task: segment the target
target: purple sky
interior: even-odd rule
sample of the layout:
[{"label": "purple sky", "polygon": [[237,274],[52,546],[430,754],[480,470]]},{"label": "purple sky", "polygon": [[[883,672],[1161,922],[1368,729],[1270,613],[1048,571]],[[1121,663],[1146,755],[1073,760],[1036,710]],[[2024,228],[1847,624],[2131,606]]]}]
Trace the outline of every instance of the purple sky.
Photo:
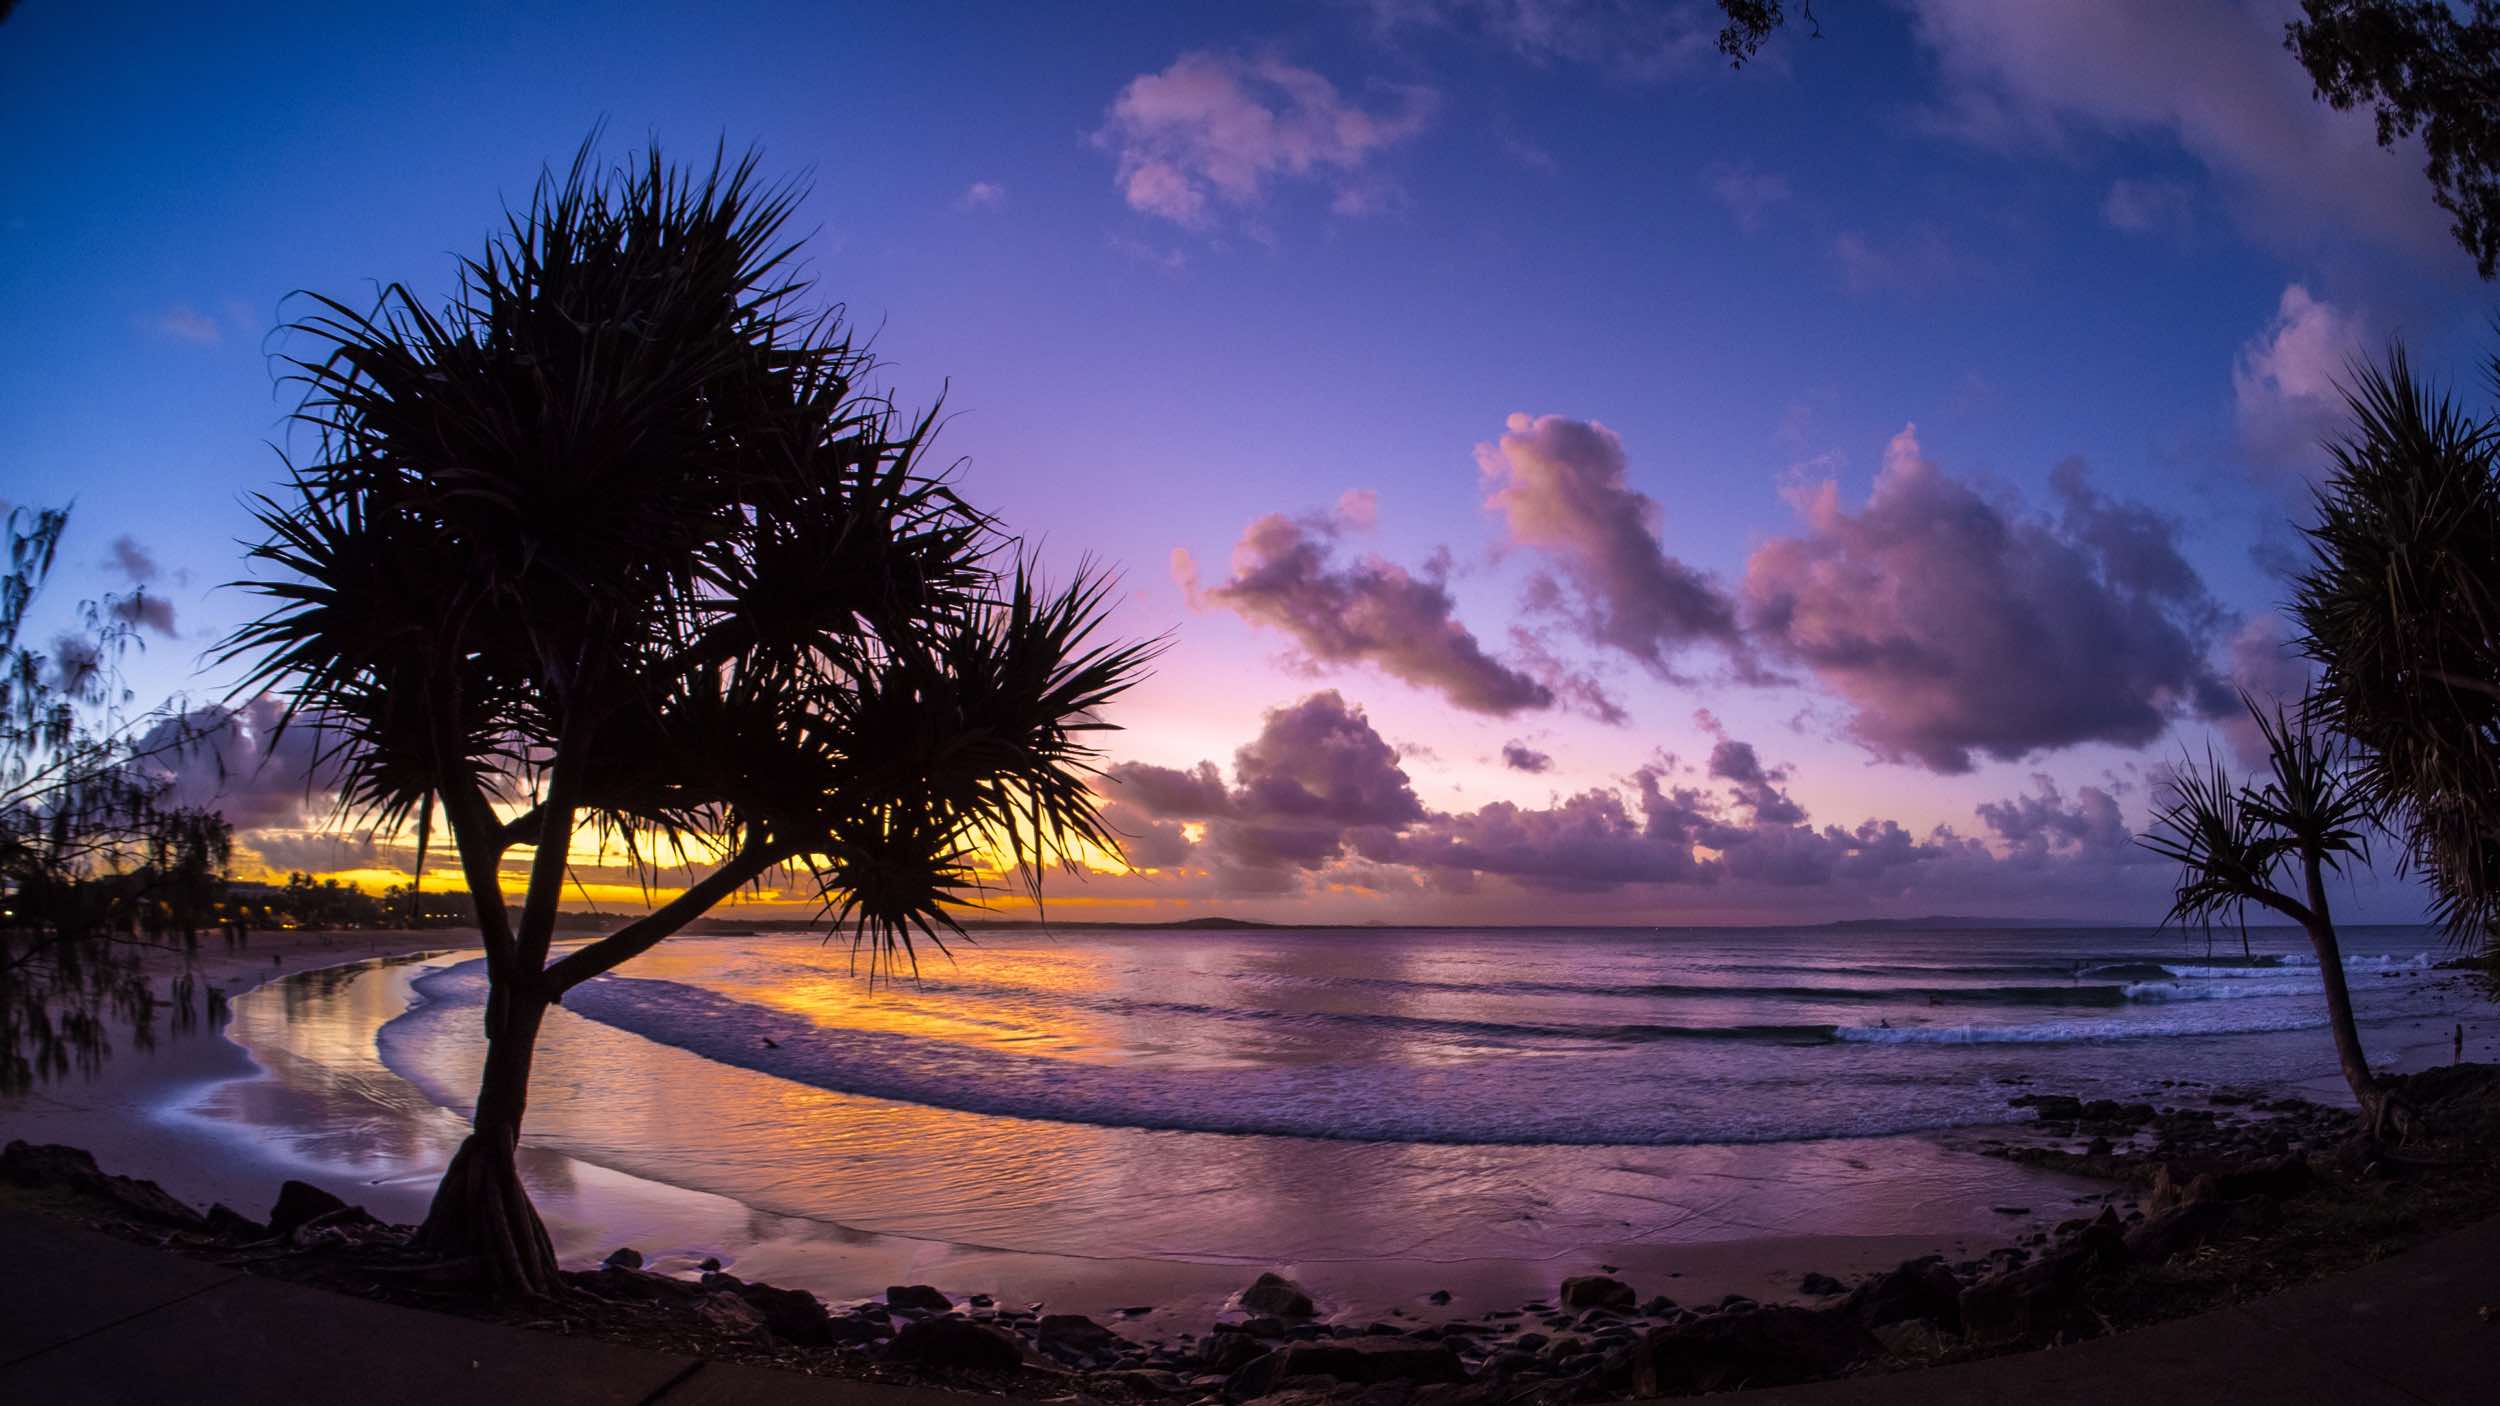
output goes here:
[{"label": "purple sky", "polygon": [[[232,590],[246,494],[272,485],[287,432],[269,354],[294,289],[360,297],[384,279],[434,291],[539,171],[604,119],[614,157],[654,137],[686,157],[756,141],[772,170],[812,172],[810,272],[875,340],[906,403],[946,394],[963,485],[1064,567],[1088,553],[1126,568],[1119,627],[1176,643],[1116,718],[1114,812],[1151,874],[1102,876],[1065,894],[1147,912],[1221,911],[1348,920],[1718,921],[1950,911],[2150,919],[2169,877],[2132,845],[2164,763],[2245,742],[2232,692],[2299,687],[2273,613],[2345,359],[2396,335],[2472,389],[2489,304],[2430,203],[2417,159],[2315,103],[2279,35],[2293,4],[1913,0],[1837,11],[1738,75],[1714,57],[1710,7],[1607,0],[1394,0],[1254,6],[608,7],[594,19],[481,5],[128,14],[29,0],[0,32],[0,308],[0,499],[78,504],[52,607],[141,580],[162,599],[135,677],[143,696],[223,694],[200,652],[250,609]],[[271,861],[350,869],[385,853],[322,837],[252,795],[256,847]],[[2358,917],[2417,917],[2412,887],[2374,879],[2350,894]]]}]

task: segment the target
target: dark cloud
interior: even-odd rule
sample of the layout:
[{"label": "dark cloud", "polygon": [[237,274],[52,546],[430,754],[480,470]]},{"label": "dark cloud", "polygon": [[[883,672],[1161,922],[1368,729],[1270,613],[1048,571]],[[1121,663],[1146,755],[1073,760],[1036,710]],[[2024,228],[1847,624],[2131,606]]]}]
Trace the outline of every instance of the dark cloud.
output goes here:
[{"label": "dark cloud", "polygon": [[171,785],[170,803],[218,811],[248,843],[254,830],[318,827],[337,816],[335,785],[322,773],[323,735],[307,721],[279,729],[283,708],[277,699],[264,694],[235,709],[214,705],[162,720],[139,738],[138,750]]},{"label": "dark cloud", "polygon": [[1501,750],[1501,758],[1504,766],[1510,769],[1533,774],[1546,772],[1552,767],[1552,757],[1547,753],[1534,749],[1519,741],[1505,742]]},{"label": "dark cloud", "polygon": [[1221,606],[1252,622],[1285,630],[1314,661],[1326,664],[1369,664],[1410,683],[1438,692],[1459,708],[1499,716],[1553,706],[1556,692],[1536,678],[1494,659],[1455,617],[1444,562],[1437,559],[1420,574],[1374,556],[1340,565],[1334,552],[1346,518],[1295,518],[1273,513],[1252,523],[1232,553],[1232,580],[1201,590],[1188,554],[1176,552],[1175,571],[1194,604]]},{"label": "dark cloud", "polygon": [[111,545],[111,567],[127,576],[133,584],[143,585],[155,580],[160,573],[158,565],[149,551],[128,534],[116,538]]},{"label": "dark cloud", "polygon": [[1735,608],[1725,592],[1706,575],[1664,553],[1660,539],[1664,513],[1654,500],[1627,485],[1625,452],[1618,436],[1601,424],[1554,415],[1513,414],[1499,442],[1478,446],[1477,457],[1490,493],[1486,505],[1504,518],[1507,544],[1536,550],[1552,563],[1554,574],[1542,574],[1530,585],[1529,606],[1564,613],[1595,643],[1625,652],[1662,677],[1673,677],[1675,656],[1694,644],[1717,645],[1745,664]]},{"label": "dark cloud", "polygon": [[1764,769],[1751,743],[1724,737],[1714,747],[1707,765],[1710,776],[1732,782],[1736,803],[1745,809],[1758,825],[1790,825],[1805,819],[1805,811],[1778,788],[1788,777],[1787,768]]},{"label": "dark cloud", "polygon": [[166,597],[149,593],[143,589],[134,589],[130,594],[108,598],[108,609],[113,618],[126,624],[151,630],[168,638],[178,637],[174,606]]},{"label": "dark cloud", "polygon": [[2176,547],[2173,525],[2146,510],[2100,497],[2072,464],[2058,472],[2059,518],[2036,518],[1988,500],[1923,458],[1912,428],[1894,438],[1867,506],[1852,514],[1831,482],[1795,494],[1804,534],[1770,541],[1751,555],[1744,590],[1747,622],[1762,648],[1803,664],[1853,709],[1848,730],[1879,756],[1954,774],[1971,769],[1974,753],[2005,761],[2089,740],[2142,746],[2182,714],[2218,716],[2230,697],[2205,655],[2221,615]]}]

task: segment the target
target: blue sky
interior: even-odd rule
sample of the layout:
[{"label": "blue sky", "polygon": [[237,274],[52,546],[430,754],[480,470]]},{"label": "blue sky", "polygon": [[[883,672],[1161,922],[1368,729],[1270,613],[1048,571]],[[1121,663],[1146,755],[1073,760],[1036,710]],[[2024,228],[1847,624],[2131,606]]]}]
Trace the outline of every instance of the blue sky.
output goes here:
[{"label": "blue sky", "polygon": [[[1275,5],[270,7],[239,17],[174,6],[116,13],[29,0],[0,32],[0,309],[0,499],[78,504],[54,606],[127,583],[111,544],[127,535],[156,562],[177,623],[133,671],[143,694],[223,692],[200,652],[250,609],[232,590],[249,493],[275,483],[290,396],[272,380],[293,289],[358,297],[390,279],[433,293],[540,171],[604,122],[604,151],[762,146],[768,170],[808,176],[811,271],[868,331],[906,403],[946,393],[964,486],[1065,567],[1087,553],[1125,568],[1124,631],[1176,637],[1158,676],[1122,709],[1119,761],[1222,774],[1292,706],[1326,689],[1392,749],[1421,815],[1388,821],[1405,847],[1340,843],[1310,864],[1227,850],[1225,819],[1131,810],[1135,823],[1194,826],[1163,875],[1105,877],[1101,895],[1274,913],[1718,917],[2054,907],[2144,917],[2161,877],[2066,835],[1992,827],[1979,806],[2097,788],[2138,825],[2155,763],[2218,737],[2200,708],[2147,683],[2132,696],[2171,726],[2075,724],[1952,772],[1897,745],[1951,724],[1874,717],[1900,697],[1759,624],[1765,545],[1790,540],[1826,566],[1868,565],[1873,522],[1851,527],[1906,426],[1927,472],[2013,523],[2055,518],[2057,466],[2076,459],[2100,501],[2149,508],[2198,588],[2153,602],[2218,681],[2235,681],[2232,641],[2283,595],[2266,566],[2286,550],[2342,358],[2395,334],[2474,389],[2490,304],[2444,233],[2413,153],[2377,151],[2362,120],[2325,113],[2278,40],[2286,3],[2035,5],[1929,0],[1849,8],[1734,74],[1708,50],[1708,8],[1573,0],[1393,0]],[[1867,883],[1595,878],[1450,859],[1452,837],[1492,802],[1550,818],[1575,796],[1611,790],[1638,821],[1639,769],[1708,794],[1726,834],[1770,824],[1703,761],[1725,741],[1746,742],[1815,829],[1887,818],[1920,837],[1942,824],[1999,859],[2038,840],[2040,865],[1988,868],[1960,849]],[[1725,595],[1777,685],[1738,678],[1730,650],[1696,636],[1648,663],[1588,627],[1630,588],[1488,505],[1513,414],[1605,427],[1655,553]],[[1224,595],[1236,540],[1266,514],[1300,518],[1335,587],[1365,590],[1367,556],[1446,592],[1448,624],[1513,676],[1595,685],[1622,721],[1559,701],[1495,716],[1455,706],[1426,664],[1389,668],[1382,641],[1317,640],[1278,593]],[[2381,883],[2355,895],[2370,916],[2411,917],[2410,890]],[[1846,521],[1810,531],[1796,506],[1827,479]],[[1502,764],[1505,742],[1551,758],[1535,773]],[[1176,548],[1196,563],[1195,603],[1171,568]]]}]

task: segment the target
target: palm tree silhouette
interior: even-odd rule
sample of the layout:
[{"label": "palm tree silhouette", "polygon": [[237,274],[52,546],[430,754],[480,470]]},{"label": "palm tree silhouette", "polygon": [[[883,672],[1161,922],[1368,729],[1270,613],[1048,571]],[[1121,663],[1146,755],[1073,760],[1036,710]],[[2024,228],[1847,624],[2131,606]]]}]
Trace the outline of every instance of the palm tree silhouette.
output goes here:
[{"label": "palm tree silhouette", "polygon": [[[225,641],[225,656],[250,662],[244,686],[289,698],[289,725],[318,727],[345,806],[367,824],[431,826],[438,807],[468,887],[487,957],[486,1058],[471,1129],[437,1189],[419,1241],[507,1288],[542,1292],[556,1283],[553,1249],[515,1170],[536,1037],[547,1007],[750,885],[800,885],[877,973],[951,931],[989,862],[1039,898],[1041,874],[1090,847],[1117,853],[1087,782],[1101,708],[1139,677],[1155,646],[1097,642],[1109,580],[1089,567],[1056,591],[1041,584],[1017,545],[927,466],[935,411],[910,419],[861,386],[872,366],[833,312],[810,310],[784,230],[802,191],[758,181],[754,153],[697,171],[667,165],[658,153],[603,171],[587,141],[562,179],[550,172],[478,255],[460,260],[455,294],[439,313],[394,283],[367,313],[326,297],[290,328],[319,351],[289,359],[319,451],[258,507],[266,613]],[[682,866],[689,882],[646,915],[560,956],[550,950],[578,836],[623,854],[647,884]],[[505,907],[506,864],[518,869],[518,908]]]}]

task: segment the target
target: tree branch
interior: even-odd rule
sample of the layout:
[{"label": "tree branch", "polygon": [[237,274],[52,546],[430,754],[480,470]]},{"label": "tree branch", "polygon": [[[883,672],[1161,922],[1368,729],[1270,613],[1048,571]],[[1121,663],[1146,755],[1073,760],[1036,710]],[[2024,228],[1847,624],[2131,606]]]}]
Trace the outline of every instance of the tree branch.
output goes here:
[{"label": "tree branch", "polygon": [[752,844],[677,897],[652,913],[564,957],[545,969],[545,989],[554,1000],[586,979],[603,974],[651,948],[781,861],[779,856],[760,844]]}]

